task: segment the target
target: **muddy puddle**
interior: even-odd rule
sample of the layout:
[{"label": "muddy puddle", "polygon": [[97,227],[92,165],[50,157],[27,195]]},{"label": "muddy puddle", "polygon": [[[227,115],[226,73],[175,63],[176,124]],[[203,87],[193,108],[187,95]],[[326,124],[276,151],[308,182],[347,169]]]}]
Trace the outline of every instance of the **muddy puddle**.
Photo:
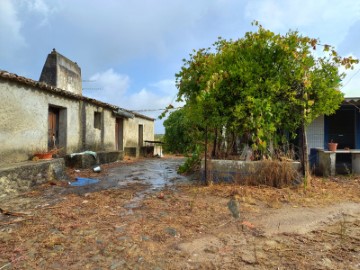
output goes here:
[{"label": "muddy puddle", "polygon": [[[7,205],[12,201],[12,209],[21,208],[35,208],[55,204],[62,200],[64,195],[71,194],[75,194],[83,196],[89,193],[96,192],[103,190],[112,189],[131,188],[134,192],[131,200],[127,203],[126,208],[130,209],[137,208],[141,202],[147,195],[158,192],[163,189],[174,188],[176,183],[185,183],[189,181],[187,177],[177,174],[177,170],[184,160],[183,158],[154,158],[152,159],[144,159],[129,163],[123,162],[119,162],[118,166],[106,168],[102,167],[102,172],[98,174],[94,173],[90,177],[82,178],[81,174],[83,171],[79,171],[79,175],[82,184],[77,185],[76,182],[71,182],[60,185],[56,184],[41,191],[42,196],[36,198],[32,196],[28,197],[23,194],[19,194],[11,197],[1,199],[0,202],[3,205]],[[33,192],[37,191],[30,191],[25,193]]]},{"label": "muddy puddle", "polygon": [[174,159],[146,159],[132,164],[109,169],[107,176],[101,179],[100,185],[104,185],[108,188],[119,187],[137,183],[149,186],[149,190],[157,190],[171,186],[175,183],[187,181],[187,178],[178,174],[176,169],[183,163],[183,159],[178,158]]},{"label": "muddy puddle", "polygon": [[135,193],[133,197],[125,206],[125,208],[131,209],[139,207],[141,202],[144,198],[146,196],[152,193],[157,192],[165,188],[173,188],[174,184],[185,183],[189,181],[187,178],[177,173],[177,168],[183,163],[184,159],[178,158],[171,159],[167,158],[168,159],[147,159],[131,164],[110,169],[105,177],[100,178],[100,182],[97,187],[106,189],[119,188],[131,185],[139,185],[143,187],[143,189]]},{"label": "muddy puddle", "polygon": [[164,159],[158,158],[140,160],[134,163],[125,163],[119,166],[108,169],[107,168],[106,175],[101,175],[97,178],[98,182],[80,186],[67,187],[66,193],[75,193],[79,195],[82,195],[93,192],[108,189],[117,189],[133,187],[134,193],[131,199],[123,206],[126,211],[121,215],[133,215],[134,209],[139,208],[146,197],[158,193],[163,189],[170,189],[175,188],[175,184],[190,182],[188,178],[177,173],[178,167],[184,162],[184,158],[168,158]]},{"label": "muddy puddle", "polygon": [[178,166],[183,163],[184,159],[182,158],[167,158],[165,159],[157,158],[145,159],[130,163],[119,163],[119,166],[107,168],[105,173],[95,174],[88,178],[91,180],[100,180],[96,183],[90,181],[91,184],[87,185],[73,186],[68,186],[59,193],[74,193],[81,195],[102,190],[122,188],[130,186],[136,186],[135,190],[141,189],[141,192],[137,192],[135,196],[140,197],[144,194],[151,192],[158,191],[165,188],[171,188],[176,183],[188,182],[187,178],[177,173]]}]

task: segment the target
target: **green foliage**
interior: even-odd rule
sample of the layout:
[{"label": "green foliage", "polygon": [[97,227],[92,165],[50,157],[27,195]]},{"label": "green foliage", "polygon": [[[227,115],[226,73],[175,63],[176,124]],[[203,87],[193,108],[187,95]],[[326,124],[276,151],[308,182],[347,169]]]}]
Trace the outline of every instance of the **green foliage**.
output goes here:
[{"label": "green foliage", "polygon": [[258,28],[256,32],[247,32],[244,37],[234,41],[219,38],[211,48],[195,50],[188,60],[184,60],[184,64],[180,72],[176,74],[176,84],[179,90],[177,99],[187,102],[183,109],[187,111],[188,121],[193,128],[200,131],[207,127],[212,137],[216,137],[216,131],[223,130],[240,136],[247,134],[253,148],[262,152],[266,152],[270,144],[277,145],[286,139],[284,132],[278,132],[284,129],[293,135],[300,126],[308,124],[320,115],[334,113],[343,100],[343,95],[339,90],[341,81],[345,75],[339,72],[339,67],[351,68],[358,60],[347,58],[341,58],[330,45],[323,45],[322,53],[313,54],[321,41],[300,35],[297,31],[290,31],[284,35],[276,34],[254,22]]},{"label": "green foliage", "polygon": [[154,136],[154,140],[157,141],[163,141],[164,139],[164,134],[155,134]]},{"label": "green foliage", "polygon": [[187,157],[184,164],[180,165],[178,169],[178,173],[189,173],[194,171],[200,166],[201,160],[201,150],[199,146],[197,145],[191,155]]},{"label": "green foliage", "polygon": [[187,118],[185,109],[180,109],[172,112],[169,116],[164,122],[165,134],[163,138],[164,143],[164,151],[174,153],[181,153],[183,154],[192,149],[194,146],[193,140],[191,136],[192,132],[192,128]]},{"label": "green foliage", "polygon": [[174,107],[172,104],[169,104],[165,109],[159,116],[158,118],[160,119],[164,118],[169,111],[175,108]]}]

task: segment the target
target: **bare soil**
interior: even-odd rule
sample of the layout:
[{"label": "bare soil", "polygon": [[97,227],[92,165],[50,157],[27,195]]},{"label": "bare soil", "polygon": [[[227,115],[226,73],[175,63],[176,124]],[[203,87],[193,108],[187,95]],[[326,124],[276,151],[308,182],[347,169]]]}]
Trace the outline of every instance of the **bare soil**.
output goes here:
[{"label": "bare soil", "polygon": [[[76,176],[98,178],[101,183],[82,187],[72,187],[66,182],[50,182],[19,195],[2,199],[0,203],[0,269],[194,269],[360,269],[360,178],[352,176],[328,179],[313,178],[310,187],[305,191],[303,187],[277,189],[261,186],[214,185],[210,187],[201,186],[197,181],[176,174],[176,168],[184,159],[173,157],[159,159],[129,160],[104,166],[101,173],[94,173],[89,170],[77,171],[69,169],[68,174],[72,182]],[[234,212],[239,211],[239,218],[235,218]]]}]

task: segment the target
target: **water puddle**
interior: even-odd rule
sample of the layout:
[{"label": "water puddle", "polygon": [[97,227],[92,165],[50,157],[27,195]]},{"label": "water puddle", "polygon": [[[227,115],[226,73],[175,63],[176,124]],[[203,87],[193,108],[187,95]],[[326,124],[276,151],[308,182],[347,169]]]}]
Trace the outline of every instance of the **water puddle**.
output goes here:
[{"label": "water puddle", "polygon": [[184,159],[178,158],[174,159],[148,159],[126,166],[122,166],[110,169],[108,175],[101,182],[106,182],[111,185],[118,187],[131,185],[136,183],[146,186],[144,190],[137,192],[125,207],[125,208],[130,209],[141,207],[141,203],[146,195],[174,186],[177,182],[185,182],[189,180],[185,177],[177,174],[177,169],[179,165],[183,163]]},{"label": "water puddle", "polygon": [[73,182],[69,182],[69,185],[72,186],[80,187],[94,184],[99,183],[99,180],[98,179],[84,178],[76,178],[76,181]]}]

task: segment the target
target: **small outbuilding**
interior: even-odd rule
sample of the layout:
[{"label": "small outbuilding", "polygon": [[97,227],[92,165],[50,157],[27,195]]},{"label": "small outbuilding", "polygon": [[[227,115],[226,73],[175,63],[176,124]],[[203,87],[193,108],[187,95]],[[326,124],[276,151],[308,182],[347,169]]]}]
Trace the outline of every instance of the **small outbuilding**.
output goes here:
[{"label": "small outbuilding", "polygon": [[[337,173],[360,173],[360,98],[345,98],[339,109],[337,110],[335,114],[328,116],[321,116],[314,120],[309,126],[307,132],[309,155],[310,162],[317,172],[324,175],[333,175]],[[329,143],[333,143],[337,144],[337,149],[334,151],[333,149],[329,149]]]}]

